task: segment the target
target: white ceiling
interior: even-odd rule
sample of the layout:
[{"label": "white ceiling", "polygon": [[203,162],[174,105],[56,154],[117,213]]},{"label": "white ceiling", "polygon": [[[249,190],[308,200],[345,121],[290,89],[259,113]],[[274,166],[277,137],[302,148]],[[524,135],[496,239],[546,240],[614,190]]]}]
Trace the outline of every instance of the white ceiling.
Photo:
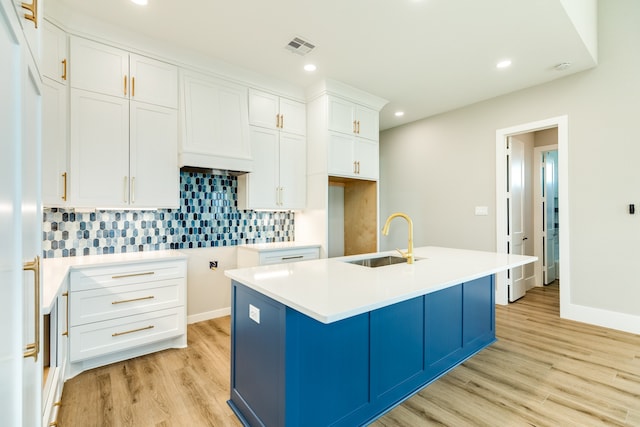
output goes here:
[{"label": "white ceiling", "polygon": [[[144,8],[126,0],[53,0],[63,8],[90,15],[109,24],[156,39],[171,46],[190,50],[238,66],[287,81],[303,89],[324,78],[335,79],[389,100],[380,117],[382,130],[568,75],[594,66],[595,62],[561,4],[562,0],[211,0],[151,0]],[[284,49],[293,36],[301,36],[318,46],[304,58]],[[495,64],[506,57],[514,63],[507,69],[496,70]],[[308,62],[314,62],[318,68],[314,73],[305,72],[301,67]],[[566,71],[555,71],[553,66],[568,61],[573,65]],[[399,119],[393,113],[399,109],[406,113]]]}]

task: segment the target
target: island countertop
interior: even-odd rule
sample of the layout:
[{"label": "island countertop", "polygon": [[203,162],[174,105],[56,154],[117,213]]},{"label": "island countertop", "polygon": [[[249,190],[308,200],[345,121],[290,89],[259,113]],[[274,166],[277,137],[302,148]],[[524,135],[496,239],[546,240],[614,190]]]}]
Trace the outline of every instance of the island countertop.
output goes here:
[{"label": "island countertop", "polygon": [[420,247],[413,250],[417,260],[413,265],[403,263],[381,267],[371,268],[348,263],[351,261],[376,256],[397,255],[397,251],[314,260],[297,263],[272,265],[230,270],[225,271],[225,275],[279,302],[323,323],[331,323],[455,285],[536,261],[537,257],[438,247]]}]

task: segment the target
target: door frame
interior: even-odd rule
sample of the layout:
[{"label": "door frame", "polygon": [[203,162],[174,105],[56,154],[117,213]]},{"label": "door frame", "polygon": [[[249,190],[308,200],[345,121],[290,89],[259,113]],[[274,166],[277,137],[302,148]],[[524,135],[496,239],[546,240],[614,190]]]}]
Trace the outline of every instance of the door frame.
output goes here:
[{"label": "door frame", "polygon": [[533,188],[534,200],[533,205],[534,211],[533,215],[534,223],[534,255],[539,258],[535,263],[534,271],[535,275],[535,286],[544,286],[543,263],[544,255],[542,242],[544,238],[543,223],[543,215],[541,215],[542,195],[542,189],[541,187],[542,181],[540,159],[543,152],[558,150],[558,144],[534,147],[534,171]]},{"label": "door frame", "polygon": [[[569,309],[570,301],[570,269],[566,266],[570,266],[570,243],[569,208],[568,197],[569,193],[568,170],[568,116],[564,115],[496,130],[496,252],[507,253],[507,201],[506,140],[510,136],[558,127],[558,148],[559,212],[561,228],[559,233],[560,249],[560,282],[561,286],[560,299],[560,316]],[[506,272],[496,273],[496,304],[504,305],[508,304],[508,294]]]}]

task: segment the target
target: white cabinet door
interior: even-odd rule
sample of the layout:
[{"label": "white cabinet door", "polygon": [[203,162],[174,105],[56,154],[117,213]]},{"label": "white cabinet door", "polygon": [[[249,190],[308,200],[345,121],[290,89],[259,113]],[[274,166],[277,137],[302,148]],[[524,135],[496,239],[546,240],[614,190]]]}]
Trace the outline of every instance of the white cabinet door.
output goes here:
[{"label": "white cabinet door", "polygon": [[285,98],[280,98],[279,103],[279,109],[281,117],[281,122],[280,127],[283,132],[293,133],[299,135],[306,135],[306,104]]},{"label": "white cabinet door", "polygon": [[332,131],[339,132],[350,135],[355,133],[355,117],[354,104],[337,97],[329,96],[328,99],[328,129]]},{"label": "white cabinet door", "polygon": [[56,82],[62,84],[66,84],[68,67],[67,38],[65,32],[47,21],[43,21],[42,32],[42,41],[43,45],[42,58],[42,72],[43,76],[47,77]]},{"label": "white cabinet door", "polygon": [[279,132],[275,130],[266,129],[255,127],[250,127],[250,134],[252,153],[255,157],[254,166],[253,171],[246,177],[247,181],[247,206],[252,209],[256,208],[261,209],[278,209],[279,193],[279,148]]},{"label": "white cabinet door", "polygon": [[365,138],[375,141],[379,141],[379,114],[374,110],[356,104],[355,108],[357,125],[356,124],[357,136]]},{"label": "white cabinet door", "polygon": [[129,56],[127,52],[96,42],[77,37],[70,37],[70,77],[71,87],[124,98],[129,96],[130,86],[128,73],[129,63]]},{"label": "white cabinet door", "polygon": [[129,100],[80,90],[72,89],[70,103],[70,133],[71,171],[70,192],[75,205],[79,207],[128,207],[129,198]]},{"label": "white cabinet door", "polygon": [[249,124],[270,129],[277,129],[279,126],[279,97],[275,95],[253,89],[249,89]]},{"label": "white cabinet door", "polygon": [[131,101],[130,110],[130,206],[138,208],[175,208],[179,207],[179,171],[177,158],[178,154],[177,139],[178,135],[177,126],[177,111],[169,108]]},{"label": "white cabinet door", "polygon": [[178,71],[176,66],[142,56],[130,54],[130,85],[131,83],[130,98],[133,100],[176,109],[178,108],[178,79],[177,75]]},{"label": "white cabinet door", "polygon": [[67,86],[55,82],[47,78],[43,78],[42,112],[42,201],[44,206],[65,206],[67,198],[69,172],[68,163],[67,123],[68,115]]},{"label": "white cabinet door", "polygon": [[283,132],[281,132],[279,143],[279,179],[281,208],[292,209],[304,209],[306,206],[306,141],[304,137]]},{"label": "white cabinet door", "polygon": [[329,132],[328,155],[328,175],[347,176],[351,177],[356,175],[355,154],[355,137],[335,132]]},{"label": "white cabinet door", "polygon": [[252,161],[249,137],[247,88],[212,77],[190,73],[184,75],[184,136],[182,144],[180,166],[192,166],[234,170],[250,170]]},{"label": "white cabinet door", "polygon": [[355,161],[357,162],[356,169],[356,177],[367,179],[377,180],[379,177],[379,146],[377,142],[365,140],[366,139],[358,138],[355,148]]}]

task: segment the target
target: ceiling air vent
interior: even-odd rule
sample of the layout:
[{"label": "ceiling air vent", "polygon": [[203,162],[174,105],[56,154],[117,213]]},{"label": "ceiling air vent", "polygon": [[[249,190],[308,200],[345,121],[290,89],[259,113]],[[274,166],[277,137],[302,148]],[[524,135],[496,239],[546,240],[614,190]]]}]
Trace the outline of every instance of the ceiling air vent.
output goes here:
[{"label": "ceiling air vent", "polygon": [[314,49],[315,45],[299,37],[295,37],[284,47],[288,50],[302,56],[306,55]]}]

